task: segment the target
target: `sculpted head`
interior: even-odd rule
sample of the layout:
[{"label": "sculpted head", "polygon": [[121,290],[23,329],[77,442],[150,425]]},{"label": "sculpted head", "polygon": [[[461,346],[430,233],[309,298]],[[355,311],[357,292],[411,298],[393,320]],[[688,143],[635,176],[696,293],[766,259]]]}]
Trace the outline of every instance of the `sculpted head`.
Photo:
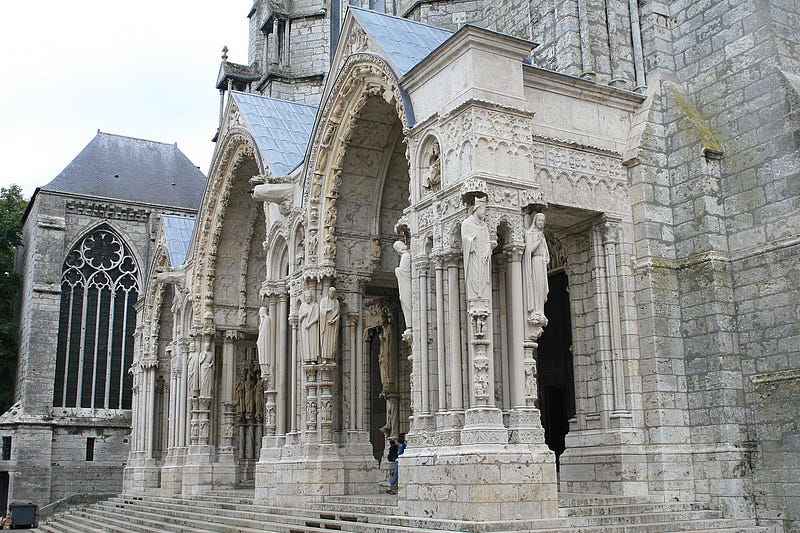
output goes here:
[{"label": "sculpted head", "polygon": [[336,296],[336,288],[332,286],[328,288],[328,294],[329,298],[335,298]]},{"label": "sculpted head", "polygon": [[475,215],[478,219],[483,220],[485,214],[486,204],[486,199],[482,197],[475,197],[474,204],[471,209],[470,213]]},{"label": "sculpted head", "polygon": [[312,299],[312,294],[310,290],[306,290],[304,293],[304,302],[307,303],[311,303]]},{"label": "sculpted head", "polygon": [[536,228],[541,229],[544,227],[546,220],[545,214],[543,213],[537,213],[534,217],[533,219],[533,223]]},{"label": "sculpted head", "polygon": [[403,241],[399,240],[394,242],[393,246],[394,250],[401,254],[407,251],[408,247],[407,246]]}]

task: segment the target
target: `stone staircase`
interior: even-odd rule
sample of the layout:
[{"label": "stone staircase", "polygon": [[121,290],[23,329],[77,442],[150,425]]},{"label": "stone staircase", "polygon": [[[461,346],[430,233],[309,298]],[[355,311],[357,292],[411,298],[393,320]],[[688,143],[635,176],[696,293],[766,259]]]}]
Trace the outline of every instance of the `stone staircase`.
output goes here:
[{"label": "stone staircase", "polygon": [[374,495],[329,497],[324,502],[307,509],[254,505],[252,489],[211,493],[192,497],[165,497],[152,493],[127,494],[94,504],[82,506],[44,519],[34,531],[52,533],[87,533],[102,532],[123,533],[146,532],[237,533],[321,533],[325,531],[340,531],[358,533],[421,532],[507,533],[542,532],[598,533],[603,532],[636,533],[707,532],[725,533],[742,532],[774,532],[771,528],[755,526],[753,522],[721,518],[721,514],[698,503],[657,503],[646,498],[593,496],[562,494],[558,518],[543,520],[520,520],[477,522],[399,516],[396,496],[381,494]]}]

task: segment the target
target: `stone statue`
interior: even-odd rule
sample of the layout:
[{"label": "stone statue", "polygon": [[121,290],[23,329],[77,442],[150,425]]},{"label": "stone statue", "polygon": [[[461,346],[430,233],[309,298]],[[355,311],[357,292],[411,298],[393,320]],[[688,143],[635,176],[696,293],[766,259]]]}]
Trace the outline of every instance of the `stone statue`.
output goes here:
[{"label": "stone statue", "polygon": [[462,247],[465,276],[466,294],[467,300],[481,300],[488,301],[490,296],[490,278],[491,268],[490,263],[493,244],[489,236],[489,229],[484,220],[485,212],[485,200],[481,198],[475,198],[475,203],[470,209],[470,214],[461,224]]},{"label": "stone statue", "polygon": [[441,185],[441,172],[440,149],[438,143],[433,143],[431,156],[429,160],[429,165],[423,179],[423,187],[428,190],[435,191],[439,189]]},{"label": "stone statue", "polygon": [[299,308],[298,313],[298,317],[300,321],[300,345],[303,352],[303,361],[307,363],[317,363],[319,358],[319,339],[320,341],[319,308],[317,303],[313,301],[311,290],[304,291],[304,299]]},{"label": "stone statue", "polygon": [[257,419],[263,419],[264,415],[265,400],[263,390],[263,378],[259,377],[255,383],[254,399],[255,407],[255,415]]},{"label": "stone statue", "polygon": [[193,350],[188,353],[187,372],[187,387],[189,392],[189,396],[197,396],[199,371],[199,354]]},{"label": "stone statue", "polygon": [[382,389],[380,396],[385,398],[387,394],[394,392],[396,372],[395,371],[395,355],[392,331],[391,315],[388,309],[384,308],[382,313],[383,317],[383,324],[378,333],[379,337],[380,350],[378,355]]},{"label": "stone statue", "polygon": [[236,385],[234,394],[236,403],[236,412],[238,416],[243,417],[246,413],[246,406],[245,385],[244,380],[239,380]]},{"label": "stone statue", "polygon": [[338,346],[338,342],[340,311],[340,304],[336,296],[336,287],[330,286],[326,296],[322,298],[319,305],[321,337],[321,355],[324,360],[334,360]]},{"label": "stone statue", "polygon": [[401,305],[405,322],[406,332],[412,328],[411,316],[412,298],[411,273],[411,255],[407,245],[403,241],[397,240],[393,246],[400,256],[399,266],[395,269]]},{"label": "stone statue", "polygon": [[252,416],[255,411],[255,401],[254,380],[252,372],[248,372],[245,381],[245,412],[247,416]]},{"label": "stone statue", "polygon": [[269,370],[269,348],[270,342],[271,318],[268,313],[268,310],[266,306],[259,307],[259,327],[257,341],[257,353],[262,375],[266,375]]},{"label": "stone statue", "polygon": [[387,438],[393,437],[397,437],[399,433],[399,398],[395,395],[386,398],[386,423],[381,429]]},{"label": "stone statue", "polygon": [[199,355],[200,380],[199,393],[199,397],[204,398],[210,398],[212,393],[212,389],[214,374],[214,355],[211,349],[211,343],[209,339],[203,342],[203,349]]},{"label": "stone statue", "polygon": [[548,249],[543,230],[546,221],[544,213],[537,213],[532,218],[525,232],[525,245],[522,265],[525,290],[525,302],[528,322],[546,322],[544,311],[544,306],[549,291],[547,273],[547,269],[550,258]]}]

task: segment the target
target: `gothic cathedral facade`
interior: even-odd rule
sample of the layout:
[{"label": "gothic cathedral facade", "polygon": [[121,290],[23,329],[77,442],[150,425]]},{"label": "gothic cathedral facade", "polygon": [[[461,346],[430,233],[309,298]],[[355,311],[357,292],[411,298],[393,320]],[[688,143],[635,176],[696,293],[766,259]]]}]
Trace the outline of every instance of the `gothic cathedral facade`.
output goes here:
[{"label": "gothic cathedral facade", "polygon": [[125,490],[159,489],[166,494],[195,494],[252,485],[258,502],[279,505],[321,501],[325,496],[374,492],[386,478],[385,438],[409,434],[400,476],[399,507],[403,514],[456,519],[551,518],[557,514],[559,492],[643,496],[709,503],[732,517],[798,521],[800,509],[791,481],[800,477],[797,427],[800,335],[799,76],[796,2],[610,0],[444,1],[350,2],[255,0],[251,12],[248,64],[223,61],[216,84],[225,101],[207,185],[184,262],[153,264],[142,292],[133,365],[132,444],[125,472]]}]

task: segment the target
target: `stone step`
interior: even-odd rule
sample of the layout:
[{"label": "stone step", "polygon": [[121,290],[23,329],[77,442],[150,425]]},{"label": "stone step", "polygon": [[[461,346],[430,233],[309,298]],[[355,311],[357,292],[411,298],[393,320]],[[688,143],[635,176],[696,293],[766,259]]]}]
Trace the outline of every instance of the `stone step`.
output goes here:
[{"label": "stone step", "polygon": [[[359,522],[378,523],[389,526],[410,526],[418,529],[422,527],[442,530],[462,528],[471,531],[506,531],[520,527],[542,529],[554,528],[561,529],[567,521],[563,520],[516,521],[480,523],[449,521],[392,516],[382,516],[366,513],[357,513],[345,518],[334,509],[320,511],[285,508],[263,508],[256,506],[248,506],[248,511],[240,507],[233,509],[224,509],[228,504],[214,510],[217,515],[237,518],[242,516],[266,519],[277,511],[281,516],[302,515],[307,519],[323,518],[327,521],[345,520]],[[717,511],[697,510],[685,510],[669,511],[633,514],[575,516],[568,520],[570,527],[584,527],[621,525],[625,526],[663,522],[667,523],[684,522],[714,519],[720,517]],[[197,507],[183,502],[160,498],[153,498],[161,501],[159,503],[151,502],[148,509],[152,511],[165,508],[190,514],[197,513]]]},{"label": "stone step", "polygon": [[445,531],[475,533],[518,533],[535,531],[545,533],[675,533],[679,532],[750,533],[766,533],[770,528],[755,527],[750,523],[720,518],[720,512],[706,509],[704,504],[679,502],[659,503],[649,498],[603,497],[588,495],[570,495],[565,499],[572,503],[592,503],[584,507],[561,507],[559,518],[544,520],[520,520],[477,522],[402,516],[398,514],[396,497],[385,495],[337,496],[306,509],[257,505],[253,503],[252,490],[218,492],[181,498],[161,496],[154,492],[132,493],[50,517],[39,530],[48,533],[103,532],[124,533],[172,532],[212,533],[305,533],[337,530],[354,533],[432,533]]},{"label": "stone step", "polygon": [[563,517],[582,516],[620,515],[659,512],[695,511],[708,509],[706,504],[699,502],[669,502],[667,503],[637,503],[625,504],[601,505],[577,507],[559,507],[559,516]]},{"label": "stone step", "polygon": [[[191,525],[195,522],[192,517],[202,513],[205,518],[203,523],[206,527],[218,532],[253,532],[274,531],[278,532],[291,531],[304,531],[337,530],[370,533],[388,530],[402,532],[407,531],[440,532],[440,529],[432,530],[420,527],[411,527],[400,524],[389,525],[369,523],[369,516],[338,516],[318,511],[286,508],[265,508],[257,506],[251,509],[210,509],[189,504],[171,503],[154,503],[144,499],[121,499],[120,502],[106,502],[107,506],[114,511],[122,511],[133,516],[162,516],[179,525]],[[282,511],[276,514],[275,510]]]}]

